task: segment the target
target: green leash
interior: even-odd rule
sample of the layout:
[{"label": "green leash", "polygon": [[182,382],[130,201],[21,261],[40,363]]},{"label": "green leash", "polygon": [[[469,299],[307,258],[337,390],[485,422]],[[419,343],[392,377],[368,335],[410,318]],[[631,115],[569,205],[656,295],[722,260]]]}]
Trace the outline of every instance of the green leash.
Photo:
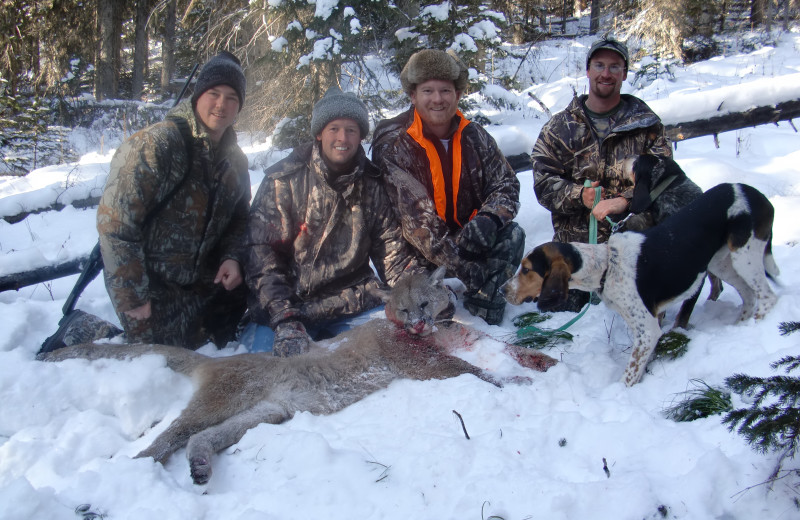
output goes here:
[{"label": "green leash", "polygon": [[[536,334],[549,336],[563,332],[584,316],[591,304],[594,293],[590,292],[589,302],[585,306],[577,315],[561,326],[555,329],[542,329],[532,325],[521,328],[517,330],[516,335],[518,339]],[[589,244],[597,244],[598,220],[590,213],[589,232]],[[593,207],[599,203],[601,196],[601,189],[599,186],[595,188],[595,197]],[[587,178],[584,184],[584,188],[591,188],[591,182]]]}]

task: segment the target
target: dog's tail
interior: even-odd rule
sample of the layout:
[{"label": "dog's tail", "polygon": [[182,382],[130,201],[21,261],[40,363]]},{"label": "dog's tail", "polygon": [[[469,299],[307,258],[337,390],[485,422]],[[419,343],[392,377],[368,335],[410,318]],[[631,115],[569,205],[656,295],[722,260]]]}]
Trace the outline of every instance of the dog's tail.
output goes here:
[{"label": "dog's tail", "polygon": [[193,371],[196,366],[208,358],[208,357],[190,350],[178,347],[153,344],[133,344],[129,345],[107,344],[97,344],[87,343],[66,347],[46,353],[37,355],[37,359],[44,361],[55,362],[70,359],[82,359],[95,360],[105,358],[125,360],[148,354],[155,354],[164,356],[167,366],[174,371],[188,375]]}]

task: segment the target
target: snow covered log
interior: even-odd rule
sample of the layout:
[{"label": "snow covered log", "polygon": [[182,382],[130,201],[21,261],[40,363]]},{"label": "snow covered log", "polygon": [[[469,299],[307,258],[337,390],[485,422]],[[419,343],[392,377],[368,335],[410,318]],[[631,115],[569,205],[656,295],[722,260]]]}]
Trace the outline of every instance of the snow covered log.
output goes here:
[{"label": "snow covered log", "polygon": [[17,290],[24,287],[41,283],[71,275],[80,273],[89,260],[89,255],[58,264],[54,265],[41,267],[26,271],[0,276],[0,292],[11,290]]},{"label": "snow covered log", "polygon": [[774,106],[761,106],[740,112],[734,112],[708,118],[669,125],[665,125],[666,133],[673,142],[677,142],[697,137],[712,135],[734,130],[782,121],[791,120],[800,116],[800,100],[792,100],[779,103]]},{"label": "snow covered log", "polygon": [[21,221],[31,214],[37,214],[49,211],[60,211],[69,205],[70,205],[77,209],[92,208],[98,206],[100,200],[100,196],[92,196],[90,197],[74,200],[70,203],[66,204],[59,202],[54,202],[48,206],[28,211],[24,211],[15,214],[2,217],[8,223],[13,224]]}]

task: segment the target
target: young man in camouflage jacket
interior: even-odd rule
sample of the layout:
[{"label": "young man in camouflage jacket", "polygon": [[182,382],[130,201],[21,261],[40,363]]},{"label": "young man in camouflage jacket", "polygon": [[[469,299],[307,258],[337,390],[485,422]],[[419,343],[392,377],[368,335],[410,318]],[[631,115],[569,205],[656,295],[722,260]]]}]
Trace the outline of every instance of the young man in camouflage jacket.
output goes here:
[{"label": "young man in camouflage jacket", "polygon": [[[626,157],[647,153],[671,156],[671,148],[660,119],[642,100],[630,95],[621,95],[620,91],[628,69],[628,49],[623,43],[608,38],[594,42],[587,54],[586,67],[589,80],[589,94],[576,97],[565,110],[556,114],[542,129],[532,152],[534,190],[540,204],[550,211],[556,241],[589,242],[589,215],[594,214],[598,221],[598,242],[606,242],[612,228],[604,217],[608,216],[617,221],[626,216],[633,190],[633,179],[624,176],[622,163]],[[645,212],[626,221],[627,229],[643,229],[653,225],[652,215]],[[588,299],[588,293],[571,291],[570,301],[564,310],[578,310]],[[601,186],[601,200],[593,210],[595,190],[583,188],[587,178],[594,187]]]},{"label": "young man in camouflage jacket", "polygon": [[199,74],[191,100],[185,100],[170,111],[166,120],[137,132],[121,145],[112,159],[110,172],[97,215],[106,286],[128,341],[160,343],[195,348],[210,340],[221,346],[234,338],[237,324],[246,307],[246,295],[240,266],[243,262],[242,240],[249,210],[250,182],[246,158],[237,143],[233,125],[244,102],[245,78],[237,58],[224,51],[207,62]]},{"label": "young man in camouflage jacket", "polygon": [[[269,168],[254,199],[247,230],[248,258],[245,269],[247,284],[251,292],[250,312],[256,324],[251,350],[272,351],[275,355],[286,356],[302,353],[308,349],[310,338],[318,339],[320,334],[332,334],[348,327],[350,319],[384,303],[376,290],[382,286],[381,280],[393,285],[404,272],[422,270],[403,238],[377,168],[368,160],[360,143],[369,131],[368,113],[365,105],[352,93],[344,93],[337,87],[331,87],[313,109],[311,127],[315,140],[299,146],[286,158]],[[370,265],[370,259],[378,273],[377,278]]]},{"label": "young man in camouflage jacket", "polygon": [[513,170],[492,138],[481,126],[466,119],[456,106],[467,85],[467,68],[453,54],[429,49],[413,54],[401,73],[401,84],[413,103],[409,110],[392,119],[382,121],[375,129],[372,156],[383,172],[392,204],[398,213],[404,236],[429,262],[437,266],[445,266],[466,285],[464,305],[473,315],[478,315],[491,324],[498,324],[502,319],[506,303],[498,288],[518,269],[524,246],[524,231],[513,220],[519,208],[519,183]]}]

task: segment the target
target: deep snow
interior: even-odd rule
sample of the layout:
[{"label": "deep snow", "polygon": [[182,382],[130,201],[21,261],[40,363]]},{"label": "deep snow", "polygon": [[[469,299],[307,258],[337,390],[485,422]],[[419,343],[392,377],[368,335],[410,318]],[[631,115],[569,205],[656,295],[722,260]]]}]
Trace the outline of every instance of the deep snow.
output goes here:
[{"label": "deep snow", "polygon": [[[193,485],[181,450],[163,467],[149,459],[131,459],[178,415],[191,395],[191,381],[168,370],[156,355],[130,361],[42,363],[33,359],[43,339],[53,332],[75,276],[0,296],[0,519],[73,518],[79,504],[112,518],[217,519],[486,518],[493,514],[506,519],[647,519],[666,518],[746,520],[799,518],[798,491],[789,478],[778,482],[770,493],[761,485],[775,466],[777,454],[758,454],[714,417],[687,423],[674,423],[660,414],[697,378],[716,386],[733,373],[771,375],[770,362],[799,353],[800,334],[780,336],[779,322],[800,320],[800,265],[795,250],[800,238],[800,137],[787,122],[722,134],[717,149],[711,136],[678,143],[675,157],[704,190],[721,182],[747,182],[765,193],[776,208],[773,251],[781,271],[778,306],[762,321],[735,324],[739,299],[728,286],[718,302],[700,301],[691,319],[689,353],[675,361],[656,361],[640,385],[625,389],[620,380],[632,343],[624,322],[601,303],[571,328],[575,341],[547,351],[561,362],[544,374],[521,369],[489,339],[462,356],[501,375],[526,374],[533,384],[498,389],[467,375],[444,381],[401,381],[332,416],[320,417],[301,412],[282,426],[260,425],[215,458],[212,482],[202,487]],[[713,114],[721,104],[729,111],[800,97],[800,35],[782,35],[778,45],[676,69],[674,81],[663,77],[632,93],[644,98],[667,122]],[[526,92],[530,91],[555,113],[587,85],[582,70],[587,41],[543,43],[520,72],[536,82],[522,93],[486,89],[516,109],[494,110],[482,95],[473,96],[494,124],[488,128],[508,155],[530,150],[547,116]],[[96,241],[95,211],[68,209],[34,215],[15,225],[0,222],[0,275],[86,254]],[[20,179],[0,179],[0,216],[48,205],[56,197],[65,202],[101,192],[111,155],[91,152],[75,164],[46,167]],[[522,210],[516,220],[526,229],[528,248],[552,238],[549,214],[534,200],[531,171],[520,173]],[[284,155],[243,135],[241,141],[251,160],[254,193],[262,177],[261,169]],[[116,319],[100,279],[88,287],[77,306],[110,320]],[[535,306],[509,307],[503,326],[487,326],[459,308],[456,318],[500,339],[512,332],[511,317]],[[233,346],[219,352],[207,345],[201,352],[212,355],[233,355]],[[453,409],[462,415],[471,440],[465,439]],[[547,325],[556,326],[572,316],[559,312]]]}]

